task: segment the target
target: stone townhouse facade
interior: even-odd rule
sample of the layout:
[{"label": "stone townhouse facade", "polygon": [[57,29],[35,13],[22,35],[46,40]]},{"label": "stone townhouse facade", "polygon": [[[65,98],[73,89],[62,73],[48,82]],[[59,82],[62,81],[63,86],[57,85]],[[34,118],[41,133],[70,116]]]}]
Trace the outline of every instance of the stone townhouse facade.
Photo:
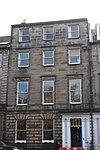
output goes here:
[{"label": "stone townhouse facade", "polygon": [[99,150],[100,144],[100,24],[96,24],[94,29],[91,30],[90,46],[91,54],[91,63],[92,69],[91,73],[92,79],[92,98],[93,96],[92,100],[92,104],[93,108],[92,107],[93,117],[93,135],[94,141],[95,145],[94,143],[94,148],[95,150]]},{"label": "stone townhouse facade", "polygon": [[4,138],[5,136],[5,124],[6,122],[5,123],[6,117],[6,113],[7,97],[7,86],[8,70],[8,59],[10,44],[10,36],[4,36],[0,37],[0,140]]},{"label": "stone townhouse facade", "polygon": [[24,23],[11,26],[11,46],[9,54],[9,63],[7,101],[6,128],[6,141],[10,143],[14,143],[28,149],[51,149],[51,147],[59,144],[63,146],[74,147],[82,147],[86,148],[88,144],[93,140],[93,133],[91,119],[92,121],[91,94],[90,82],[91,80],[90,61],[89,30],[89,26],[88,22],[86,18],[76,19],[56,21],[47,22],[31,23]]}]

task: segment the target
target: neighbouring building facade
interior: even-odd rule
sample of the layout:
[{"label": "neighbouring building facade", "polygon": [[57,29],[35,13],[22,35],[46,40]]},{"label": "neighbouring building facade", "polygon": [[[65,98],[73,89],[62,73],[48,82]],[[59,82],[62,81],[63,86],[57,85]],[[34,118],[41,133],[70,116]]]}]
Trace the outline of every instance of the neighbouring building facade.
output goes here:
[{"label": "neighbouring building facade", "polygon": [[9,56],[9,63],[7,101],[6,126],[6,141],[10,143],[14,143],[17,145],[23,145],[23,147],[31,149],[32,148],[39,149],[37,148],[50,149],[50,146],[59,143],[63,146],[74,147],[82,146],[82,147],[86,148],[91,141],[93,136],[92,123],[91,124],[92,119],[91,90],[90,86],[91,82],[90,58],[89,29],[88,20],[84,18],[82,19],[76,19],[61,21],[44,22],[36,23],[24,23],[16,25],[12,25],[11,30],[11,42]]},{"label": "neighbouring building facade", "polygon": [[10,37],[8,36],[3,36],[5,37],[0,37],[0,140],[4,138],[5,136],[5,128],[6,118],[6,114],[7,98],[7,86],[8,70],[8,59],[10,44],[9,46],[10,42]]},{"label": "neighbouring building facade", "polygon": [[92,107],[93,117],[93,134],[94,148],[95,150],[99,150],[100,146],[100,24],[96,24],[94,30],[92,30],[91,38],[90,42],[91,58],[91,68],[92,84],[92,105],[93,109]]}]

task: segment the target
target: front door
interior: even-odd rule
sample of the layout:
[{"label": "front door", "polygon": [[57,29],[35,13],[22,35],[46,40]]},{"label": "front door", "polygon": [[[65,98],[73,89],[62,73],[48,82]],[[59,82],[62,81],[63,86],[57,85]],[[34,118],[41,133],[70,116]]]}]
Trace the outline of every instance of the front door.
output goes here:
[{"label": "front door", "polygon": [[79,118],[75,119],[71,119],[70,121],[71,129],[71,147],[82,147],[82,126],[81,119]]}]

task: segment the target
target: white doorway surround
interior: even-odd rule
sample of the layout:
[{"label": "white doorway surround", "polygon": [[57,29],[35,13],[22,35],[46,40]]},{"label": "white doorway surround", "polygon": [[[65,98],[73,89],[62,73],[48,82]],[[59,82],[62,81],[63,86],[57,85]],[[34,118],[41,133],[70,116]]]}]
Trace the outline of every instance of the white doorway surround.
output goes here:
[{"label": "white doorway surround", "polygon": [[[91,119],[90,121],[90,116],[89,114],[83,115],[79,114],[81,115],[77,114],[73,114],[69,115],[63,115],[62,118],[62,146],[65,147],[72,147],[72,142],[71,131],[72,133],[71,128],[71,120],[76,120],[77,123],[77,120],[81,120],[81,126],[82,130],[81,133],[82,131],[81,136],[81,146],[85,148],[88,146],[91,140],[90,134],[91,128],[90,130]],[[76,125],[78,128],[78,123]],[[74,128],[73,129],[74,131]]]},{"label": "white doorway surround", "polygon": [[100,150],[100,114],[99,113],[97,114],[93,114],[93,118],[94,132],[94,149],[96,150]]}]

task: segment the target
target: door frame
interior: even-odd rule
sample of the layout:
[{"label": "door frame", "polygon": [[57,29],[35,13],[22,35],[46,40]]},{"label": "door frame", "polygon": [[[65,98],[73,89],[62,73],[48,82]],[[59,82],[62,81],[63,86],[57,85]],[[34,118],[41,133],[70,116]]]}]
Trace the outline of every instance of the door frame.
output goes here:
[{"label": "door frame", "polygon": [[[82,147],[82,119],[81,118],[78,119],[78,118],[75,118],[75,119],[70,119],[71,125],[70,125],[70,128],[71,128],[71,146],[74,144],[74,147],[77,147],[77,146]],[[77,141],[77,140],[79,140]],[[76,146],[76,145],[78,145]],[[77,121],[76,121],[77,120]],[[76,136],[76,137],[75,136]],[[78,142],[78,143],[77,143]]]},{"label": "door frame", "polygon": [[88,114],[84,115],[80,114],[82,115],[77,114],[73,114],[71,115],[63,115],[62,118],[62,146],[67,147],[71,147],[71,132],[70,123],[70,119],[76,119],[74,118],[78,119],[78,118],[82,119],[82,146],[85,148],[87,144],[87,142],[91,140],[90,133],[90,122],[91,124],[90,119],[90,115]]}]

